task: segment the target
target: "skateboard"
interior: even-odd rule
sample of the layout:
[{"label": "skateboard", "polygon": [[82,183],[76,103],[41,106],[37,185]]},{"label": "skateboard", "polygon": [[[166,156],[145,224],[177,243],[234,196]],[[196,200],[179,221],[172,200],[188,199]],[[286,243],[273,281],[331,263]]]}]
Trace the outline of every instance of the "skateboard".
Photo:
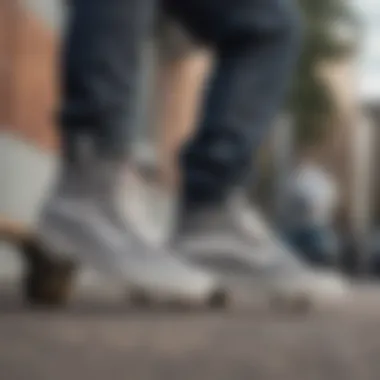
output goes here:
[{"label": "skateboard", "polygon": [[67,304],[70,298],[73,287],[74,278],[77,267],[74,262],[64,259],[59,259],[45,250],[32,228],[26,225],[2,218],[0,218],[0,242],[4,242],[13,246],[17,247],[25,264],[25,271],[22,278],[22,292],[25,299],[30,305],[48,306],[53,307],[63,306]]},{"label": "skateboard", "polygon": [[[64,255],[58,255],[47,250],[40,241],[32,227],[6,219],[0,217],[0,242],[5,242],[18,248],[25,265],[25,271],[22,278],[22,294],[30,306],[63,307],[68,304],[73,293],[75,276],[79,268],[78,264],[68,259],[63,259]],[[185,310],[191,309],[195,307],[179,301],[165,304],[151,296],[142,290],[133,288],[126,290],[126,300],[132,308],[143,309],[166,309]],[[269,298],[271,309],[305,312],[310,310],[310,302],[303,294],[299,297],[285,299],[281,296],[273,294]],[[229,289],[224,288],[214,293],[203,307],[210,310],[223,310],[230,309],[233,303],[233,296]]]},{"label": "skateboard", "polygon": [[[26,225],[6,219],[0,217],[0,242],[4,242],[16,247],[20,253],[25,265],[25,271],[22,278],[22,294],[30,306],[64,307],[68,304],[72,295],[74,286],[75,275],[79,268],[79,265],[67,259],[57,258],[62,257],[47,250],[39,240],[37,235],[32,228]],[[126,293],[128,302],[133,308],[142,309],[160,308],[177,309],[186,310],[191,306],[181,302],[181,301],[164,304],[147,295],[145,292],[138,289],[128,289]],[[223,292],[216,292],[205,306],[213,309],[226,307],[227,300]]]}]

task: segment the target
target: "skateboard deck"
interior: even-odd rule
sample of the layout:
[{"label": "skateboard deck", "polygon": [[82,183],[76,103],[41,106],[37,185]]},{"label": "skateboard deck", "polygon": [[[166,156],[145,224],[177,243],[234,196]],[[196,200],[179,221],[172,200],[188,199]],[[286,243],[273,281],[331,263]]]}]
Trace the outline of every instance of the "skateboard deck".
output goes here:
[{"label": "skateboard deck", "polygon": [[[78,265],[71,260],[63,259],[64,255],[57,255],[57,252],[49,252],[39,240],[38,236],[31,226],[0,217],[0,242],[5,242],[17,248],[25,264],[25,272],[22,278],[22,290],[25,300],[31,305],[61,307],[68,304],[73,293],[75,275],[78,270]],[[163,303],[139,289],[126,289],[127,300],[133,308],[154,309],[160,308],[185,310],[194,308],[194,305],[188,305],[180,300],[169,304]],[[272,298],[270,308],[300,312],[308,311],[311,305],[307,298],[302,295],[293,299]],[[227,309],[232,305],[233,297],[232,292],[225,289],[212,295],[204,306],[208,309]]]},{"label": "skateboard deck", "polygon": [[58,259],[44,249],[32,227],[24,224],[0,217],[0,242],[4,242],[16,247],[20,253],[25,265],[25,270],[22,280],[22,290],[24,297],[31,305],[50,306],[63,306],[69,301],[73,285],[76,268],[75,264],[68,260]]},{"label": "skateboard deck", "polygon": [[[25,272],[22,279],[22,292],[24,297],[30,305],[58,307],[67,305],[73,292],[75,276],[79,266],[67,259],[57,259],[62,256],[48,251],[41,243],[33,228],[22,223],[0,217],[0,242],[4,242],[16,247],[20,253],[23,261],[25,262]],[[126,289],[127,299],[132,307],[141,309],[152,308],[186,309],[192,306],[181,302],[181,300],[168,304],[163,304],[159,301],[151,297],[144,292],[138,289]],[[222,308],[226,306],[227,300],[224,293],[215,293],[206,306],[212,308]]]}]

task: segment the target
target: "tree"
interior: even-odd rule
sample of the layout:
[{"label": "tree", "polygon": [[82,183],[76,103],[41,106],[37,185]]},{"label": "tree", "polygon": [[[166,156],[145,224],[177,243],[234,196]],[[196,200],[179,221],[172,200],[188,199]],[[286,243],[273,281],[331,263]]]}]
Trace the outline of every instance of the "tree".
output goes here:
[{"label": "tree", "polygon": [[295,78],[293,88],[289,101],[289,110],[294,119],[296,130],[296,142],[304,146],[324,137],[328,121],[334,113],[335,107],[334,100],[329,91],[328,86],[319,76],[318,69],[322,63],[343,58],[352,53],[356,43],[350,38],[345,38],[345,33],[356,30],[356,21],[352,14],[347,0],[298,0],[304,17],[304,43]]}]

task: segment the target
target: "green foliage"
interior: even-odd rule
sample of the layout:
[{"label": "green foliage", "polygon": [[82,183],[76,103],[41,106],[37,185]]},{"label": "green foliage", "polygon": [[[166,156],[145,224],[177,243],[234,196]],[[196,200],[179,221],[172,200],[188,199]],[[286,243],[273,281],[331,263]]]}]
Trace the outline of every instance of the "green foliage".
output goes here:
[{"label": "green foliage", "polygon": [[327,122],[335,112],[335,105],[326,83],[322,81],[318,74],[318,68],[321,63],[341,58],[350,53],[353,49],[352,42],[348,43],[335,37],[337,28],[343,24],[355,27],[355,20],[347,5],[347,0],[298,0],[304,16],[304,45],[295,78],[292,92],[289,102],[289,109],[295,120],[298,142],[302,145],[306,145],[324,137],[326,130]]}]

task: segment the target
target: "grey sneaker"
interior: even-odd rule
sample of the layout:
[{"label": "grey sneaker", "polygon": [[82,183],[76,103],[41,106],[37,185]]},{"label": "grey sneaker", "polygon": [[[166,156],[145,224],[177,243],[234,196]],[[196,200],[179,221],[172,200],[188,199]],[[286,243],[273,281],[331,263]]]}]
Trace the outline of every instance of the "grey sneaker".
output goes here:
[{"label": "grey sneaker", "polygon": [[155,301],[170,302],[179,302],[187,304],[202,304],[212,298],[217,290],[216,278],[206,271],[187,263],[179,256],[149,245],[135,230],[133,223],[121,211],[116,194],[122,172],[120,168],[108,163],[95,165],[85,171],[70,170],[68,175],[63,175],[55,191],[43,209],[38,225],[38,232],[42,243],[53,253],[62,253],[79,263],[89,265],[117,280],[119,279],[133,288],[138,289]]},{"label": "grey sneaker", "polygon": [[347,286],[342,278],[336,273],[319,272],[311,268],[295,255],[293,251],[278,239],[259,213],[240,195],[232,198],[222,206],[205,209],[198,209],[190,208],[182,213],[178,222],[178,229],[172,242],[173,248],[189,261],[215,273],[222,279],[233,284],[243,283],[251,285],[253,290],[263,292],[272,300],[307,304],[316,301],[324,301],[335,300],[346,294]]}]

